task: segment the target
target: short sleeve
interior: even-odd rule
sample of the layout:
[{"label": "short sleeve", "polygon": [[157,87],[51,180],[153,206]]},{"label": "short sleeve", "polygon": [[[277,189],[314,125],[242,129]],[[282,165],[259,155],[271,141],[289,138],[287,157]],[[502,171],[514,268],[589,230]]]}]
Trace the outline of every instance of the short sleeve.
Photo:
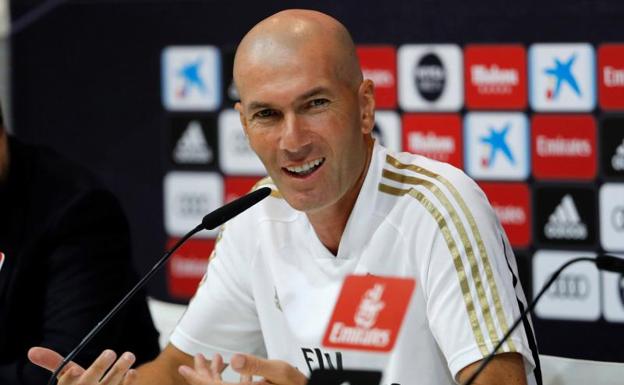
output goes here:
[{"label": "short sleeve", "polygon": [[[515,262],[507,263],[514,257],[496,217],[484,194],[476,184],[462,173],[456,172],[447,179],[442,179],[436,194],[430,194],[424,207],[429,211],[430,225],[437,229],[433,234],[431,253],[426,267],[422,273],[421,280],[426,299],[427,315],[430,329],[447,361],[449,369],[454,377],[466,366],[487,356],[520,314],[518,301],[525,301],[520,285],[514,286]],[[521,325],[502,348],[503,352],[518,352],[524,356],[527,373],[533,370],[534,362],[525,331]]]},{"label": "short sleeve", "polygon": [[219,236],[213,253],[210,258],[206,274],[199,286],[185,313],[173,333],[170,340],[173,345],[190,355],[201,353],[209,357],[219,352],[227,363],[233,353],[240,352],[262,356],[266,356],[262,335],[250,284],[251,279],[249,261],[254,248],[248,247],[250,240],[237,240],[236,235],[241,233],[232,221],[227,224]]}]

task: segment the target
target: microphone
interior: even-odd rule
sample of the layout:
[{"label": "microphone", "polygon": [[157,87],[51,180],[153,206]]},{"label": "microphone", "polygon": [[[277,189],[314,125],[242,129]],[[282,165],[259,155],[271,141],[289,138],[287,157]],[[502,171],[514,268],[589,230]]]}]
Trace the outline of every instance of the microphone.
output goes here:
[{"label": "microphone", "polygon": [[48,385],[54,385],[57,376],[68,363],[75,358],[100,330],[117,314],[120,309],[124,307],[129,300],[133,298],[140,289],[144,287],[147,282],[160,268],[181,245],[195,234],[204,229],[211,230],[221,225],[249,208],[262,200],[271,194],[271,189],[268,187],[262,187],[219,208],[208,214],[203,218],[201,223],[185,235],[168,251],[164,255],[152,268],[83,339],[63,360],[59,366],[53,373],[50,378]]},{"label": "microphone", "polygon": [[613,272],[624,274],[624,259],[618,258],[614,256],[605,254],[600,254],[596,258],[584,257],[575,258],[567,262],[554,272],[535,298],[529,304],[526,310],[516,320],[511,327],[487,357],[482,360],[478,368],[463,385],[471,385],[474,381],[494,357],[496,353],[511,335],[518,326],[534,308],[542,296],[546,291],[556,280],[562,271],[569,266],[580,261],[587,261],[594,262],[598,269]]}]

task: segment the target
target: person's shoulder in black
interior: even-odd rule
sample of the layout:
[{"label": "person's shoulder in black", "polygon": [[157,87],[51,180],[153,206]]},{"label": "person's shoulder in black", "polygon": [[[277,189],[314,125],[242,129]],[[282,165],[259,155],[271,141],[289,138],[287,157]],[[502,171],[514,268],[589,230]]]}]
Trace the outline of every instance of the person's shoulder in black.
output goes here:
[{"label": "person's shoulder in black", "polygon": [[[44,346],[65,354],[75,347],[85,335],[138,280],[132,265],[128,224],[116,198],[99,184],[87,170],[48,149],[26,145],[9,137],[9,165],[7,174],[0,186],[0,252],[5,253],[5,264],[0,272],[0,384],[39,384],[48,376],[47,372],[29,363],[25,354],[30,346]],[[139,362],[151,360],[159,353],[157,337],[143,294],[114,318],[77,358],[78,363],[90,363],[105,348],[134,352]]]}]

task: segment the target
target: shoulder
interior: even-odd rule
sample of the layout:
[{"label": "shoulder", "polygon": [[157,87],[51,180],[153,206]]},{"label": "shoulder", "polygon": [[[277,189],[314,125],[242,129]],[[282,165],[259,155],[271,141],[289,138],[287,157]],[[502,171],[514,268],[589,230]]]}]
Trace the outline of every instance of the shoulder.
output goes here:
[{"label": "shoulder", "polygon": [[253,206],[236,217],[227,222],[224,227],[228,232],[231,229],[246,236],[258,233],[258,229],[278,223],[287,223],[295,221],[302,213],[293,209],[285,200],[269,176],[257,181],[250,191],[254,191],[262,187],[269,187],[272,191],[270,196]]},{"label": "shoulder", "polygon": [[387,153],[385,161],[379,191],[392,195],[412,197],[421,202],[430,202],[436,206],[443,206],[448,203],[467,208],[475,203],[487,201],[485,195],[476,183],[461,170],[447,163],[437,161],[421,156],[408,153],[401,153],[397,154]]}]

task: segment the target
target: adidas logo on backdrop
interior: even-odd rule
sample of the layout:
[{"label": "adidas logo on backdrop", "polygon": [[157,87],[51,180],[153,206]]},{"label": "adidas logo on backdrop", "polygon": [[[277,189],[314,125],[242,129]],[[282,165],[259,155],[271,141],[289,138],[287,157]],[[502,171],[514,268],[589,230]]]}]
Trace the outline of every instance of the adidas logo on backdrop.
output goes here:
[{"label": "adidas logo on backdrop", "polygon": [[207,141],[202,131],[202,126],[200,122],[196,120],[192,120],[188,125],[185,131],[177,142],[175,146],[173,155],[175,162],[179,163],[194,164],[203,164],[212,162],[214,158],[214,154]]},{"label": "adidas logo on backdrop", "polygon": [[570,194],[566,194],[550,216],[544,227],[545,236],[549,239],[560,239],[583,240],[587,239],[587,226],[582,222],[572,196]]}]

